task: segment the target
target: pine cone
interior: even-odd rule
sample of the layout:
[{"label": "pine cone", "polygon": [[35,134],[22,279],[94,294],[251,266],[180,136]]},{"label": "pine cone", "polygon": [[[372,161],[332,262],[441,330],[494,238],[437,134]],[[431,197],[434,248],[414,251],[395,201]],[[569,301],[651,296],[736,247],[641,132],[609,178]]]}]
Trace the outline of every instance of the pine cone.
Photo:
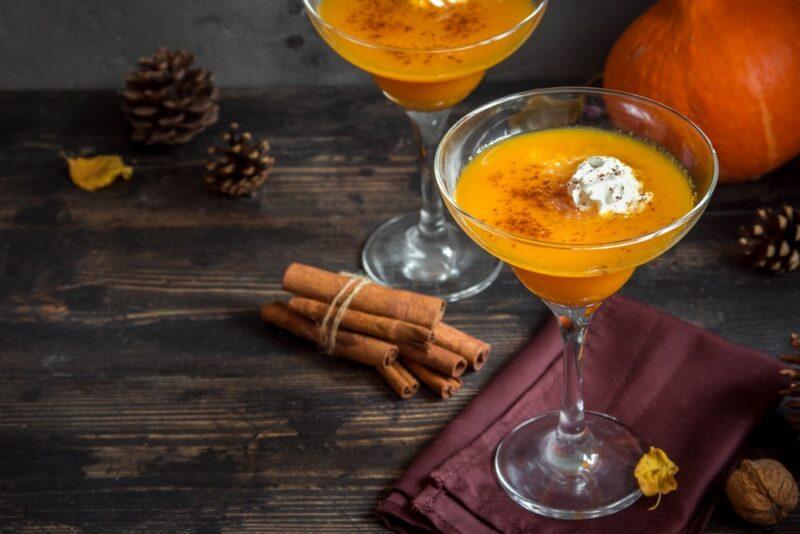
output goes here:
[{"label": "pine cone", "polygon": [[[788,412],[787,419],[790,424],[795,430],[800,431],[800,396],[800,355],[800,351],[796,354],[783,354],[780,358],[785,362],[793,365],[793,368],[780,370],[780,373],[789,380],[788,385],[778,393],[787,398],[787,400],[784,405]],[[795,349],[800,350],[800,333],[790,333],[790,344]]]},{"label": "pine cone", "polygon": [[128,73],[125,78],[126,88],[123,92],[123,113],[133,129],[132,140],[150,145],[157,144],[175,145],[185,143],[217,121],[219,109],[217,103],[218,93],[214,85],[212,74],[207,70],[191,67],[195,55],[185,50],[171,51],[160,47],[152,57],[139,59],[139,69]]},{"label": "pine cone", "polygon": [[223,193],[235,196],[244,196],[252,193],[264,184],[275,161],[269,154],[270,146],[266,139],[256,142],[252,142],[252,135],[248,132],[240,133],[238,123],[231,123],[229,131],[223,134],[223,139],[228,143],[228,147],[210,147],[207,152],[213,157],[206,165],[207,174],[205,180],[211,187]]},{"label": "pine cone", "polygon": [[796,270],[800,265],[800,209],[784,204],[777,213],[767,208],[758,209],[756,222],[750,227],[742,227],[739,242],[743,249],[745,254],[750,257],[755,267],[779,274]]}]

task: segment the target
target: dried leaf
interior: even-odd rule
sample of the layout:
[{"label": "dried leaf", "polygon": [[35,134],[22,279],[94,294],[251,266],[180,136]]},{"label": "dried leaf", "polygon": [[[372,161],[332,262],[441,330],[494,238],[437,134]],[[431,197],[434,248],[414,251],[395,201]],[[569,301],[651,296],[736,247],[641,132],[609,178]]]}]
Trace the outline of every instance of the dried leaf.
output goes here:
[{"label": "dried leaf", "polygon": [[654,509],[659,505],[662,495],[667,494],[677,489],[677,483],[674,476],[679,470],[677,466],[671,461],[663,450],[652,446],[649,451],[641,457],[635,468],[634,474],[641,490],[644,495],[650,497],[658,494],[658,499],[655,504],[650,510]]},{"label": "dried leaf", "polygon": [[67,157],[70,177],[75,184],[82,189],[92,191],[109,186],[120,176],[127,180],[133,175],[133,168],[124,164],[120,156],[114,155],[104,155],[88,158],[79,157],[73,158]]}]

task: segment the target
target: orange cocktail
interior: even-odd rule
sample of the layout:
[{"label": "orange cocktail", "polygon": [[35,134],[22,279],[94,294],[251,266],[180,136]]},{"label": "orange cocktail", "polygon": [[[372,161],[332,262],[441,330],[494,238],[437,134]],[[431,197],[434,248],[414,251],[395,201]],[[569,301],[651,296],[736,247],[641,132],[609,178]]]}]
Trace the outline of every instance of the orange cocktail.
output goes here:
[{"label": "orange cocktail", "polygon": [[459,300],[478,293],[490,285],[500,272],[501,262],[487,254],[446,218],[440,197],[436,194],[432,174],[433,155],[446,128],[451,107],[469,95],[483,78],[485,71],[510,55],[528,38],[543,16],[548,0],[303,0],[311,21],[327,43],[346,60],[370,73],[388,98],[401,106],[410,118],[419,150],[421,203],[419,212],[396,216],[380,225],[368,238],[362,251],[362,265],[367,275],[377,283],[438,296],[447,300]]},{"label": "orange cocktail", "polygon": [[[696,202],[691,181],[679,163],[662,149],[619,132],[581,127],[542,130],[518,135],[490,147],[480,153],[464,168],[456,190],[456,201],[460,207],[493,228],[542,242],[566,245],[594,245],[624,241],[664,228],[690,211]],[[548,301],[564,305],[584,305],[600,302],[618,290],[633,273],[633,268],[669,246],[673,240],[667,238],[582,254],[572,248],[545,250],[474,227],[482,245],[494,255],[513,265],[520,280],[532,291]],[[575,207],[566,186],[580,163],[595,155],[617,158],[629,166],[651,198],[641,211],[627,215],[601,214],[594,210],[581,211]]]},{"label": "orange cocktail", "polygon": [[[553,88],[517,94],[492,102],[466,115],[444,135],[435,159],[436,182],[449,209],[464,231],[487,251],[510,264],[524,285],[539,296],[557,318],[563,340],[564,378],[560,409],[539,415],[518,425],[504,437],[495,450],[494,467],[497,480],[511,499],[529,511],[559,519],[585,519],[612,514],[632,504],[642,495],[632,473],[643,452],[642,444],[629,428],[612,416],[583,410],[581,362],[589,325],[599,306],[632,276],[634,269],[664,253],[694,225],[708,204],[718,176],[718,163],[709,139],[693,123],[670,108],[636,95],[596,88]],[[630,355],[591,352],[590,358],[618,358],[622,364]]]},{"label": "orange cocktail", "polygon": [[532,31],[541,16],[542,10],[534,17],[530,16],[541,3],[530,0],[321,0],[318,10],[321,20],[339,31],[330,31],[322,24],[317,25],[325,40],[345,59],[371,73],[382,90],[393,100],[407,109],[428,111],[447,108],[462,100],[477,86],[487,69],[503,60],[522,44]]}]

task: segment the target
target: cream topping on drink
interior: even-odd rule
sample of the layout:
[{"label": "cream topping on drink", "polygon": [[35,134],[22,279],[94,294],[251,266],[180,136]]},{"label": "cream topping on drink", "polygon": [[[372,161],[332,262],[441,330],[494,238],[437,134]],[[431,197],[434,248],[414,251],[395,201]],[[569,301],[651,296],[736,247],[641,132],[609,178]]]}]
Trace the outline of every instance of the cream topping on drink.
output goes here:
[{"label": "cream topping on drink", "polygon": [[616,158],[607,156],[591,156],[579,164],[576,171],[567,183],[567,190],[576,208],[581,211],[588,211],[594,209],[602,216],[609,215],[628,215],[641,212],[652,199],[652,192],[643,192],[643,184],[635,176],[632,168]]}]

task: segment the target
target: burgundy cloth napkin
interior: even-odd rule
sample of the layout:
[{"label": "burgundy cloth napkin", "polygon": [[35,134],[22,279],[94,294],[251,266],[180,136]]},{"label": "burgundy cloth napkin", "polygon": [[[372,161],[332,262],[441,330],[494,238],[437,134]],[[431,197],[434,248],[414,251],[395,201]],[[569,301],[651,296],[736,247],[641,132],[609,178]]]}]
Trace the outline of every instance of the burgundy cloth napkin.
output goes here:
[{"label": "burgundy cloth napkin", "polygon": [[495,479],[492,464],[494,451],[501,438],[522,421],[558,407],[561,389],[560,338],[553,320],[444,430],[414,461],[376,511],[390,528],[402,532],[438,530],[448,533],[530,532],[571,533],[701,532],[712,511],[724,472],[732,465],[742,444],[761,419],[776,406],[782,381],[778,371],[784,367],[779,361],[750,349],[734,345],[715,335],[632,300],[615,296],[598,311],[589,332],[583,360],[585,406],[617,417],[634,430],[646,446],[662,447],[679,467],[677,491],[663,498],[655,512],[646,510],[654,501],[645,498],[613,516],[577,522],[544,518],[525,511],[508,498]]}]

